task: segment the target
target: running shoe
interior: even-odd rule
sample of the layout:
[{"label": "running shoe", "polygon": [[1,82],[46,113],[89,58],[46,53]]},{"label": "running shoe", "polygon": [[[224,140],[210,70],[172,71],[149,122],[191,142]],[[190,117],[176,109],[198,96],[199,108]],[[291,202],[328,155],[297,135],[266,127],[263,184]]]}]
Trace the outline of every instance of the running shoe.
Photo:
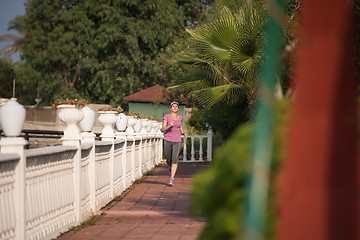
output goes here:
[{"label": "running shoe", "polygon": [[172,186],[174,185],[174,179],[172,178],[170,178],[169,185]]},{"label": "running shoe", "polygon": [[171,167],[169,167],[168,172],[171,177]]}]

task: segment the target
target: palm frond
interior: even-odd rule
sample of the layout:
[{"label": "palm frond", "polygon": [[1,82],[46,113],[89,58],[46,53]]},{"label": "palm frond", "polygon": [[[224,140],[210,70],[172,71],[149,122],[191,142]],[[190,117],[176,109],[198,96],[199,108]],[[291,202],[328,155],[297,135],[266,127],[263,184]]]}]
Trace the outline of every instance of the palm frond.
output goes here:
[{"label": "palm frond", "polygon": [[220,85],[224,83],[228,83],[231,81],[223,74],[224,70],[222,69],[223,65],[219,64],[213,62],[208,59],[198,55],[190,53],[185,53],[178,56],[177,55],[177,60],[185,64],[190,64],[199,66],[205,74],[207,79],[212,79],[212,84],[216,86],[216,85]]},{"label": "palm frond", "polygon": [[8,58],[17,51],[20,50],[14,45],[7,45],[1,49],[0,50],[0,57],[2,54],[4,58]]},{"label": "palm frond", "polygon": [[201,79],[199,80],[193,81],[184,83],[177,85],[169,87],[169,89],[176,89],[184,93],[189,93],[189,92],[203,89],[211,87],[211,82],[210,84],[207,80]]},{"label": "palm frond", "polygon": [[17,15],[14,19],[9,22],[8,30],[13,30],[17,31],[20,35],[24,36],[25,34],[25,30],[24,28],[25,24],[24,20],[24,16],[20,15]]},{"label": "palm frond", "polygon": [[228,8],[224,7],[220,18],[209,23],[202,25],[195,29],[186,31],[192,36],[195,41],[207,43],[205,45],[210,45],[215,47],[221,49],[227,50],[231,48],[232,41],[238,37],[237,29],[236,24],[233,17],[231,12]]},{"label": "palm frond", "polygon": [[232,52],[231,59],[232,66],[233,66],[236,71],[240,74],[242,78],[247,78],[248,75],[251,74],[259,62],[261,58],[260,56],[261,56],[258,49],[259,47],[255,45],[251,42],[241,39],[238,40],[238,41],[234,43],[234,48]]},{"label": "palm frond", "polygon": [[21,37],[16,35],[10,34],[5,34],[0,36],[0,41],[16,41],[20,39],[21,39]]},{"label": "palm frond", "polygon": [[195,96],[205,107],[209,108],[215,104],[216,103],[222,102],[227,103],[233,103],[242,98],[247,97],[248,87],[244,85],[232,84],[226,84],[224,85],[193,91],[194,98]]},{"label": "palm frond", "polygon": [[227,8],[224,8],[222,16],[219,19],[203,25],[195,29],[188,29],[187,31],[192,37],[193,42],[192,46],[196,52],[206,56],[207,59],[214,62],[220,62],[229,60],[230,56],[230,51],[233,41],[239,37],[238,34],[236,24],[234,21],[232,14]]}]

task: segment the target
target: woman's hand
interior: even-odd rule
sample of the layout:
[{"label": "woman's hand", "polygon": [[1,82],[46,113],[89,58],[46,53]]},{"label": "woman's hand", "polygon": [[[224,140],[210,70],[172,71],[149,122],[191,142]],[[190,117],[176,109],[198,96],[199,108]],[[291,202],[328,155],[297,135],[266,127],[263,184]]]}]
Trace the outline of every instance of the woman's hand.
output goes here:
[{"label": "woman's hand", "polygon": [[174,124],[174,121],[171,122],[170,125],[167,125],[167,121],[165,120],[163,120],[162,131],[164,132],[171,128]]}]

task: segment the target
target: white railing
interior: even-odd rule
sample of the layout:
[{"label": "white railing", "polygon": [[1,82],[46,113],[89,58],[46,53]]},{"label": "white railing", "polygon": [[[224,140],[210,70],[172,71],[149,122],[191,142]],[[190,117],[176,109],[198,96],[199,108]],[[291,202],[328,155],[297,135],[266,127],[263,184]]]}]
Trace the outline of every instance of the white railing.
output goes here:
[{"label": "white railing", "polygon": [[128,134],[122,132],[102,134],[101,141],[95,141],[95,134],[88,132],[82,132],[78,138],[64,134],[63,145],[36,149],[25,150],[24,147],[27,143],[23,137],[3,137],[0,141],[1,152],[0,157],[0,239],[52,239],[72,227],[79,224],[97,212],[114,198],[120,194],[145,173],[160,163],[162,159],[162,145],[163,133],[153,130],[148,132]]},{"label": "white railing", "polygon": [[[15,134],[1,138],[0,143],[0,239],[51,239],[72,227],[79,224],[97,212],[114,198],[119,195],[138,179],[161,162],[163,154],[163,135],[159,129],[162,123],[145,121],[143,127],[133,129],[134,123],[129,120],[126,130],[116,132],[114,128],[114,117],[107,119],[102,115],[101,123],[105,126],[102,132],[101,141],[95,141],[95,134],[89,131],[80,133],[77,124],[82,118],[78,108],[75,113],[63,112],[58,115],[67,126],[62,139],[62,145],[28,150],[23,149],[27,142],[24,138],[18,137],[21,129]],[[211,161],[212,130],[205,136],[188,136],[191,141],[191,158],[183,161],[203,161],[203,139],[207,137],[207,161]],[[194,138],[200,138],[199,159],[195,159]],[[186,143],[184,151],[186,157]],[[1,120],[0,125],[4,126]],[[67,107],[66,111],[70,111]]]},{"label": "white railing", "polygon": [[[182,162],[195,162],[212,161],[212,138],[213,134],[211,129],[210,127],[206,135],[193,135],[187,136],[186,140],[182,137],[184,142],[182,156],[184,157],[179,161]],[[190,158],[188,158],[187,144],[190,139]],[[206,139],[206,158],[204,158],[204,139]],[[199,138],[198,149],[195,146],[195,140]]]},{"label": "white railing", "polygon": [[[138,135],[106,141],[81,142],[79,146],[73,145],[68,145],[26,150],[18,147],[18,151],[24,151],[23,158],[17,153],[0,153],[0,239],[51,239],[75,225],[80,223],[102,208],[116,196],[120,194],[126,189],[137,179],[141,178],[143,174],[160,163],[162,156],[159,150],[162,143],[162,134],[151,134],[144,136]],[[5,137],[0,142],[2,152],[7,150]],[[20,137],[11,140],[24,141]],[[143,146],[144,142],[148,146]],[[147,153],[143,154],[144,149]]]}]

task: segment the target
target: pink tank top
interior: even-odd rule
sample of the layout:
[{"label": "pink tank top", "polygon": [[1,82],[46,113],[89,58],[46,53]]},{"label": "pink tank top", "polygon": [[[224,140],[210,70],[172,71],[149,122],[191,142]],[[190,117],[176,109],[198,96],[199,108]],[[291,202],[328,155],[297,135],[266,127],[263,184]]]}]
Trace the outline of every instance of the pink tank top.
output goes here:
[{"label": "pink tank top", "polygon": [[178,120],[174,120],[172,119],[170,114],[166,114],[163,119],[167,121],[167,126],[170,126],[171,122],[174,121],[174,125],[166,131],[165,131],[164,135],[164,139],[168,141],[175,142],[181,142],[181,126],[183,118],[180,114],[179,116],[178,114],[179,118]]}]

